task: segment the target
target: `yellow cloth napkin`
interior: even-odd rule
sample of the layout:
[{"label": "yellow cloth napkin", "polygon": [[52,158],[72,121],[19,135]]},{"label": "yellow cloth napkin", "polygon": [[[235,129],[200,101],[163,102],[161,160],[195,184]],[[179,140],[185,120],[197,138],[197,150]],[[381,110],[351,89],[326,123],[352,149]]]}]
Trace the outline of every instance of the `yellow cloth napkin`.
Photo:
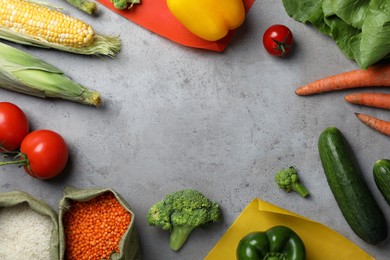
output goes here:
[{"label": "yellow cloth napkin", "polygon": [[231,226],[205,258],[205,260],[236,260],[236,249],[240,239],[250,232],[255,231],[264,231],[271,227],[278,225],[283,225],[291,228],[299,235],[305,244],[307,260],[328,260],[332,259],[361,260],[373,260],[373,258],[352,242],[333,230],[319,223],[283,209],[259,199],[253,199],[243,211]]}]

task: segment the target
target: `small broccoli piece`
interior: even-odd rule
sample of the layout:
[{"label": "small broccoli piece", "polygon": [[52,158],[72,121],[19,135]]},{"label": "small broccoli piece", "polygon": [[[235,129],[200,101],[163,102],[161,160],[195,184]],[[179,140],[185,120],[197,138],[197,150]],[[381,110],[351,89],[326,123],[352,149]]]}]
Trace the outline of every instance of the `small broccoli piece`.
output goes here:
[{"label": "small broccoli piece", "polygon": [[282,170],[275,175],[275,180],[278,185],[279,188],[283,189],[287,192],[289,192],[293,190],[297,192],[303,197],[305,197],[309,195],[309,191],[300,183],[298,174],[296,170],[293,166],[290,167]]},{"label": "small broccoli piece", "polygon": [[147,214],[146,219],[150,226],[160,226],[161,228],[170,232],[170,247],[177,252],[183,245],[192,231],[196,228],[204,226],[207,224],[217,222],[222,220],[222,215],[219,205],[206,197],[198,191],[191,189],[184,190],[181,190],[167,194],[165,198],[151,206]]},{"label": "small broccoli piece", "polygon": [[113,4],[116,9],[121,10],[128,8],[129,10],[133,5],[134,4],[139,4],[140,2],[140,0],[110,0]]},{"label": "small broccoli piece", "polygon": [[127,0],[111,0],[111,1],[116,9],[122,10],[127,8],[127,4],[128,4]]},{"label": "small broccoli piece", "polygon": [[97,4],[94,2],[87,0],[66,0],[67,2],[80,10],[85,12],[91,15],[95,14],[97,10]]}]

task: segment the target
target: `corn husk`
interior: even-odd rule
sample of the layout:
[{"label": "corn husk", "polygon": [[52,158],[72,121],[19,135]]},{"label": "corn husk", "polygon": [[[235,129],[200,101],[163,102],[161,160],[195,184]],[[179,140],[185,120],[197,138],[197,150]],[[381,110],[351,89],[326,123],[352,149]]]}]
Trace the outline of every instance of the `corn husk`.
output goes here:
[{"label": "corn husk", "polygon": [[89,89],[75,82],[64,74],[62,71],[40,59],[34,57],[26,52],[20,50],[2,43],[0,43],[0,87],[5,89],[29,95],[45,98],[57,98],[64,99],[84,104],[95,106],[99,106],[101,102],[101,98],[99,93]]},{"label": "corn husk", "polygon": [[66,245],[65,241],[64,228],[62,221],[64,215],[66,211],[71,210],[71,205],[72,201],[88,201],[106,192],[111,192],[117,198],[119,202],[131,215],[131,221],[129,226],[127,230],[121,239],[119,243],[119,253],[114,253],[110,255],[110,260],[141,260],[141,255],[138,236],[134,222],[135,220],[135,216],[131,209],[129,205],[117,192],[112,189],[108,188],[101,188],[79,189],[71,186],[67,186],[64,190],[64,195],[59,204],[59,225],[60,247],[60,260],[65,260],[65,249]]}]

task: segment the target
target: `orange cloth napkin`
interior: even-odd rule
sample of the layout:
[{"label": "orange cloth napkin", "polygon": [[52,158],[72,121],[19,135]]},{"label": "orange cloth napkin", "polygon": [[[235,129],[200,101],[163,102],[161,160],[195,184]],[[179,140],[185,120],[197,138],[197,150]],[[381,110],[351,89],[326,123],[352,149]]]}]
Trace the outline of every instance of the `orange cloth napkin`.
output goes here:
[{"label": "orange cloth napkin", "polygon": [[294,230],[301,238],[305,244],[307,260],[331,260],[335,259],[374,260],[374,258],[365,252],[352,242],[338,233],[319,223],[286,210],[259,199],[254,199],[244,210],[205,258],[205,260],[236,260],[236,250],[240,239],[250,232],[255,231],[264,231],[274,226],[279,225],[287,226]]},{"label": "orange cloth napkin", "polygon": [[[170,12],[166,4],[166,0],[141,0],[141,4],[135,4],[130,10],[116,10],[110,0],[96,0],[113,11],[139,25],[155,33],[185,46],[204,49],[221,52],[225,49],[230,41],[234,31],[232,31],[224,38],[215,42],[206,41],[196,36],[186,29]],[[248,12],[255,0],[243,0],[246,12]]]}]

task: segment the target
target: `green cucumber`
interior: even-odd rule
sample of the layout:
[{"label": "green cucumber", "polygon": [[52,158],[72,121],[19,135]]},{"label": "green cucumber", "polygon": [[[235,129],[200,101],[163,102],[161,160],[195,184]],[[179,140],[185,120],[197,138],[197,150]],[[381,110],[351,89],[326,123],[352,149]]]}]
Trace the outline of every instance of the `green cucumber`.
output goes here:
[{"label": "green cucumber", "polygon": [[375,182],[377,187],[389,205],[390,205],[390,160],[386,159],[383,159],[379,160],[374,163],[373,172]]},{"label": "green cucumber", "polygon": [[318,146],[321,162],[330,188],[341,211],[348,224],[358,237],[370,244],[377,244],[386,239],[388,233],[386,220],[382,211],[370,190],[362,175],[352,150],[350,146],[340,130],[334,127],[329,127],[324,130],[319,137]]}]

